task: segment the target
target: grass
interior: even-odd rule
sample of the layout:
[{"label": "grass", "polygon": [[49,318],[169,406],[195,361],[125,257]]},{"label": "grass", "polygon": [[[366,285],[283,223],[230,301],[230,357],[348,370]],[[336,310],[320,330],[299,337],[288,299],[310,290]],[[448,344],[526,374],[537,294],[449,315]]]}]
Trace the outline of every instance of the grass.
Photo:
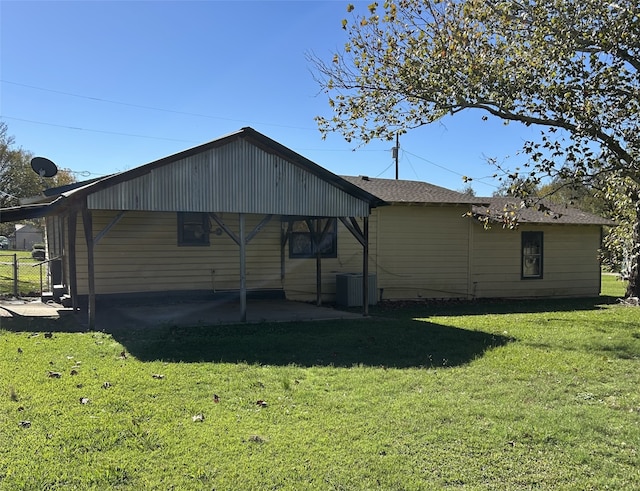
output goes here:
[{"label": "grass", "polygon": [[375,308],[371,320],[180,329],[168,327],[135,332],[114,328],[108,332],[74,332],[74,325],[68,317],[50,325],[4,323],[0,336],[0,489],[291,489],[479,489],[519,490],[524,489],[637,489],[640,478],[640,320],[637,308],[619,306],[615,297],[624,294],[624,286],[613,277],[603,277],[605,296],[594,299],[469,303]]},{"label": "grass", "polygon": [[[31,251],[12,251],[2,250],[0,253],[0,295],[12,295],[14,291],[13,278],[13,262],[14,254],[17,254],[18,264],[18,294],[22,296],[30,296],[39,295],[41,290],[40,285],[40,267],[33,267],[40,262],[31,258]],[[46,282],[46,275],[44,279]]]}]

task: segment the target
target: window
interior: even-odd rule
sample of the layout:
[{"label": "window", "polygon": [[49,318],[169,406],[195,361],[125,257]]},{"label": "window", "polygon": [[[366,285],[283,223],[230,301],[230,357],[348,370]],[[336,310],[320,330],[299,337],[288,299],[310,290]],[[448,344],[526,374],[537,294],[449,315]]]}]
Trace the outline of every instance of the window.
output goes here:
[{"label": "window", "polygon": [[206,213],[192,212],[178,212],[178,246],[205,246],[209,245],[209,219]]},{"label": "window", "polygon": [[[289,254],[290,258],[311,258],[316,257],[316,248],[306,221],[294,221],[291,226],[291,230],[289,240]],[[337,258],[337,227],[335,218],[329,218],[327,219],[320,219],[320,233],[315,229],[314,234],[318,236],[324,231],[328,221],[330,222],[327,231],[320,241],[319,247],[322,258]],[[317,227],[316,220],[310,220],[309,222],[313,227]]]},{"label": "window", "polygon": [[522,232],[522,279],[541,279],[543,276],[543,232]]}]

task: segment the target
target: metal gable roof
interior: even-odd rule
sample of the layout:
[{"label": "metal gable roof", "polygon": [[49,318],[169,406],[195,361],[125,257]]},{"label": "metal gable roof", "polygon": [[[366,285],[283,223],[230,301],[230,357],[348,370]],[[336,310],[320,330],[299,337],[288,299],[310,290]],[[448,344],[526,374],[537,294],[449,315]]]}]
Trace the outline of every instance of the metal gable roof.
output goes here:
[{"label": "metal gable roof", "polygon": [[86,199],[89,209],[117,209],[163,211],[215,211],[316,216],[368,216],[371,208],[387,204],[378,197],[347,181],[255,130],[247,127],[207,143],[123,172],[86,182],[49,190],[45,194],[49,202],[13,210],[0,218],[4,221],[23,214],[43,216],[60,212],[73,204]]},{"label": "metal gable roof", "polygon": [[249,127],[245,127],[239,130],[206,143],[129,170],[108,176],[91,184],[91,193],[107,188],[124,181],[133,179],[149,173],[164,166],[202,154],[210,150],[220,148],[238,140],[244,140],[267,153],[277,156],[297,167],[333,185],[343,191],[367,202],[372,206],[384,205],[383,201],[379,198],[354,185],[308,159],[270,138]]}]

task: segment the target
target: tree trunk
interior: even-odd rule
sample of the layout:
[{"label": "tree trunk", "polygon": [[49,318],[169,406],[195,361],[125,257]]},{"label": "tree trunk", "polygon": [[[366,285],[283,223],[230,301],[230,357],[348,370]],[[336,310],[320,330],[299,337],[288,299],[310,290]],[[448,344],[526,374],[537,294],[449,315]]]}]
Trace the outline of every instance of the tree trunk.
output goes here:
[{"label": "tree trunk", "polygon": [[632,247],[630,253],[629,284],[628,284],[626,294],[627,297],[640,297],[640,280],[639,276],[640,256],[640,199],[635,199],[634,201],[635,215],[632,236]]}]

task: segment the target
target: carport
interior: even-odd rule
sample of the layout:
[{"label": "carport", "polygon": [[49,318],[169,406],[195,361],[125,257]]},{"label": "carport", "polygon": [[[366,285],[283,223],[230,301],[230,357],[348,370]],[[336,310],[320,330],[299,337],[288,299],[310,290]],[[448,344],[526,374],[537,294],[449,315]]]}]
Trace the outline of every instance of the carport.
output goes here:
[{"label": "carport", "polygon": [[[139,289],[131,291],[128,278],[120,278],[121,285],[113,282],[106,287],[109,277],[104,265],[115,259],[114,247],[97,247],[129,213],[144,213],[151,217],[158,213],[199,214],[209,217],[203,224],[204,232],[210,233],[208,222],[214,223],[237,245],[237,320],[245,322],[257,316],[247,308],[247,245],[274,220],[291,224],[294,220],[307,222],[316,255],[316,306],[322,303],[322,261],[320,245],[328,231],[328,218],[340,220],[362,247],[363,315],[368,316],[368,252],[369,244],[368,219],[372,208],[383,205],[383,201],[251,128],[244,128],[236,132],[199,146],[127,171],[100,179],[47,191],[40,202],[11,210],[3,210],[1,221],[46,216],[49,257],[59,256],[63,262],[60,281],[68,292],[74,310],[86,305],[88,327],[96,326],[96,299],[106,292],[132,296],[146,291]],[[284,249],[291,236],[291,226],[283,230],[280,242],[281,274],[284,274]],[[109,221],[98,226],[94,225],[96,215],[109,213]],[[249,231],[246,226],[247,216],[262,217]],[[234,230],[227,222],[227,216],[237,220],[238,228]]]}]

